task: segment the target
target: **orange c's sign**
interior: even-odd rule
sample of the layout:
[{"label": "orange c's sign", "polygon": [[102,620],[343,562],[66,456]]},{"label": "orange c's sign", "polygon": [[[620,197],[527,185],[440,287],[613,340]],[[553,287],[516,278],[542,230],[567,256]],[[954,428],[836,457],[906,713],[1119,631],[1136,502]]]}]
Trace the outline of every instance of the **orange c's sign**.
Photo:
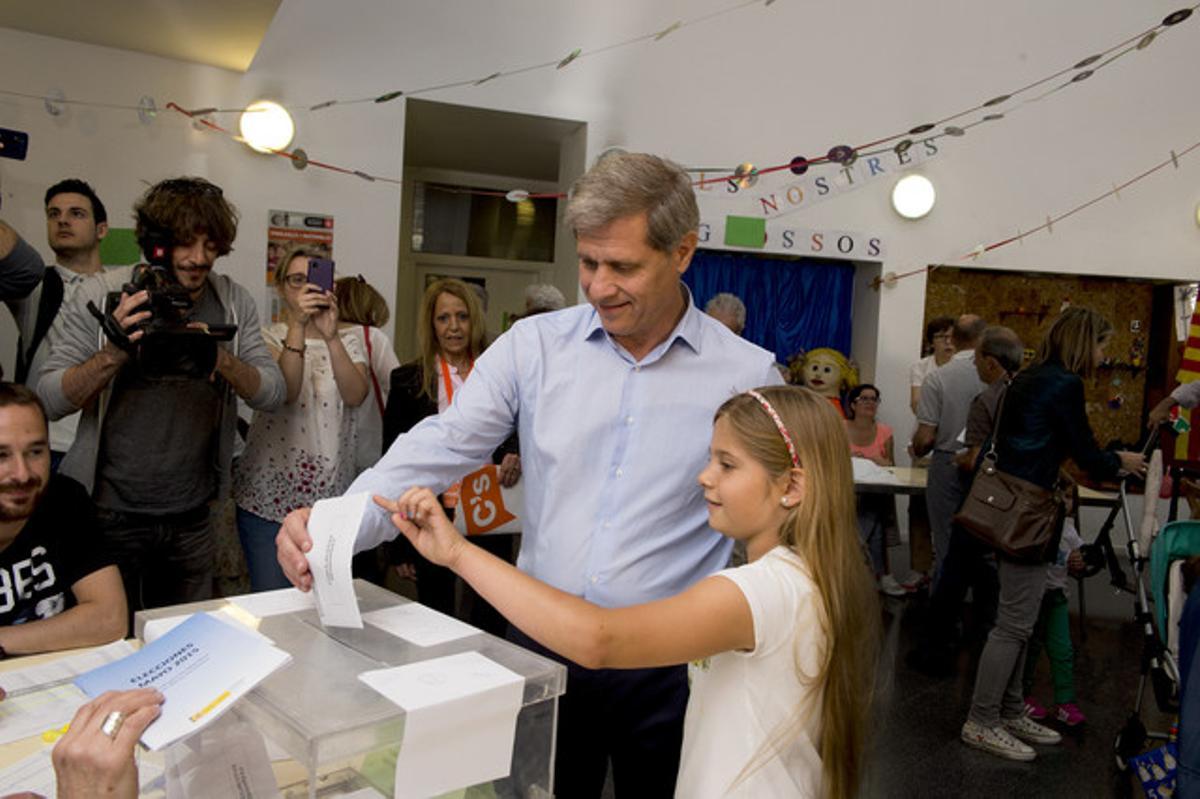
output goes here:
[{"label": "orange c's sign", "polygon": [[461,491],[458,508],[463,517],[468,535],[480,535],[499,527],[516,518],[508,510],[504,502],[499,481],[497,466],[490,464],[462,478]]}]

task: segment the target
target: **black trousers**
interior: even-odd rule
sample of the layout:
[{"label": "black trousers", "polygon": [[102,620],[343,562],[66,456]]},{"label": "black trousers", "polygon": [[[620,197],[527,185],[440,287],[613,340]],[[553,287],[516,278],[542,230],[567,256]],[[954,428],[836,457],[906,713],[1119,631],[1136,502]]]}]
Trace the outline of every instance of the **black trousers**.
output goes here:
[{"label": "black trousers", "polygon": [[560,697],[555,755],[554,794],[565,799],[598,799],[601,795],[611,759],[616,797],[673,797],[680,760],[684,717],[689,693],[686,666],[639,669],[586,669],[546,649],[515,628],[509,627],[508,640],[564,664],[568,670],[566,693]]},{"label": "black trousers", "polygon": [[995,619],[999,593],[998,575],[992,549],[956,523],[952,528],[949,548],[942,569],[942,576],[931,596],[926,642],[934,653],[953,649],[957,624],[968,588],[973,588],[975,623],[983,629],[989,628]]}]

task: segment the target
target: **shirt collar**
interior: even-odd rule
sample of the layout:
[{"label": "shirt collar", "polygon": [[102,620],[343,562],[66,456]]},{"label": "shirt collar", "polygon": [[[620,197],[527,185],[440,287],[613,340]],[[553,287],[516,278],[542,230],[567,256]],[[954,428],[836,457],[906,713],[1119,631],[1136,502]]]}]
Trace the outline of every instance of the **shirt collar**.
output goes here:
[{"label": "shirt collar", "polygon": [[[656,360],[678,340],[698,354],[700,350],[702,314],[694,303],[691,291],[686,284],[679,282],[685,297],[686,305],[685,312],[675,327],[664,340],[642,359],[641,363],[648,363]],[[626,358],[631,356],[611,338],[604,329],[598,314],[593,306],[584,333],[584,339],[590,341],[605,335],[613,347]]]},{"label": "shirt collar", "polygon": [[57,270],[64,285],[68,285],[81,282],[91,276],[78,273],[73,270],[55,263],[53,267]]},{"label": "shirt collar", "polygon": [[975,351],[972,347],[972,349],[961,350],[956,352],[952,358],[960,360],[967,359],[974,360]]}]

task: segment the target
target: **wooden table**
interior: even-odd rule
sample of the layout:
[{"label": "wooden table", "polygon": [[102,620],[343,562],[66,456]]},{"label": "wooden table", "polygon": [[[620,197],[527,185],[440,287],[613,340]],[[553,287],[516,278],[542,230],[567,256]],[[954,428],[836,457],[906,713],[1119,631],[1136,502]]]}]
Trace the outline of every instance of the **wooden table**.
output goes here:
[{"label": "wooden table", "polygon": [[862,493],[900,494],[907,495],[923,494],[926,490],[927,480],[927,469],[923,467],[886,467],[885,471],[895,479],[888,481],[855,481],[855,492]]}]

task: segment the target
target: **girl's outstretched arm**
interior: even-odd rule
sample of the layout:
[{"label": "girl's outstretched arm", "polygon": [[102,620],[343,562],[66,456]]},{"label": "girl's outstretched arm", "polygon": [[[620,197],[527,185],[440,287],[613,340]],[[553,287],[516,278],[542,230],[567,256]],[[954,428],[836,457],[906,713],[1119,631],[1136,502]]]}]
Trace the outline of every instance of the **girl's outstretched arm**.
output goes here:
[{"label": "girl's outstretched arm", "polygon": [[539,581],[469,542],[449,522],[431,490],[414,487],[395,501],[376,496],[375,501],[392,514],[392,521],[424,557],[457,573],[517,627],[544,646],[587,668],[622,667],[650,667],[684,663],[727,651],[753,649],[755,643],[752,613],[743,593],[732,581],[719,577],[708,577],[675,597],[625,608],[606,609]]}]

